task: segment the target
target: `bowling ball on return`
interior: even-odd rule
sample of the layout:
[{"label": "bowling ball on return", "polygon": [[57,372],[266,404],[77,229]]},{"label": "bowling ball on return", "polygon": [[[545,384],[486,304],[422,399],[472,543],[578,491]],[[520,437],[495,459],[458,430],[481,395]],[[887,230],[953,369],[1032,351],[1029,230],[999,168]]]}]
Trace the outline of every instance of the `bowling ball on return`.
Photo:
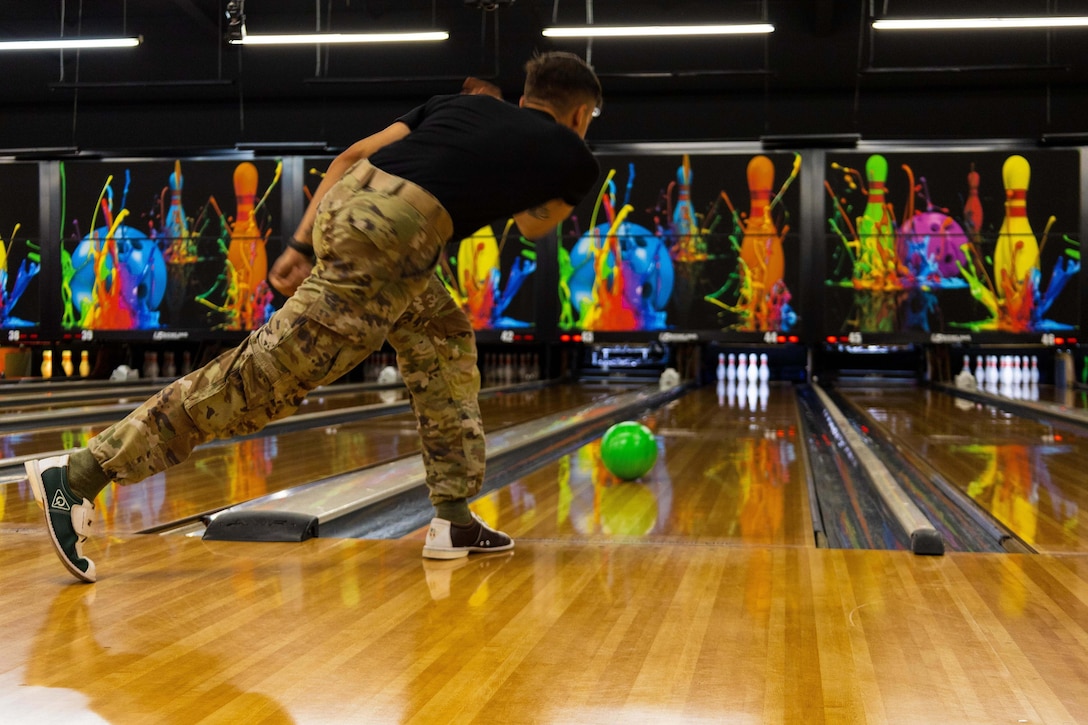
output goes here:
[{"label": "bowling ball on return", "polygon": [[610,473],[623,480],[632,480],[640,478],[652,469],[657,460],[657,445],[652,431],[644,425],[635,421],[625,421],[611,426],[602,437],[600,447],[602,461]]}]

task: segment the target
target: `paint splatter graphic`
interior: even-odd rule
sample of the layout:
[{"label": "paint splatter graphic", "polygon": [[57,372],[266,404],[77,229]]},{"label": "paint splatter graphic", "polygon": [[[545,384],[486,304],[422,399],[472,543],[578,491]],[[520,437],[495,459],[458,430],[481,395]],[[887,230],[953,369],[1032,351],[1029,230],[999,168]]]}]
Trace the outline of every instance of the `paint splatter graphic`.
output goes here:
[{"label": "paint splatter graphic", "polygon": [[[16,308],[32,279],[40,272],[40,248],[29,240],[19,238],[20,225],[16,224],[7,240],[0,236],[0,328],[24,328],[36,326],[36,322],[23,319],[16,314]],[[18,244],[25,249],[25,253],[13,275],[9,268],[15,258],[12,253]]]},{"label": "paint splatter graphic", "polygon": [[[533,322],[514,318],[507,314],[511,304],[525,283],[536,270],[537,261],[535,244],[519,235],[512,219],[508,219],[503,226],[500,234],[497,238],[493,226],[486,226],[459,242],[456,256],[443,253],[438,274],[455,301],[467,314],[475,330],[497,330],[533,327]],[[514,243],[517,248],[504,288],[502,277],[502,261]]]},{"label": "paint splatter graphic", "polygon": [[[648,331],[690,326],[692,304],[703,303],[716,309],[715,327],[724,330],[747,331],[789,330],[798,320],[790,305],[791,295],[784,280],[785,260],[781,241],[789,230],[788,213],[780,201],[800,172],[800,156],[795,154],[793,166],[780,188],[774,193],[774,164],[764,155],[748,161],[747,177],[751,206],[747,213],[738,212],[724,188],[716,189],[704,213],[698,212],[694,200],[696,169],[689,155],[682,156],[674,177],[662,187],[653,205],[639,212],[631,199],[636,180],[636,163],[628,163],[623,200],[617,200],[616,168],[609,170],[589,216],[589,229],[583,233],[578,230],[578,218],[572,218],[572,234],[560,236],[559,259],[560,328],[565,330]],[[724,278],[706,279],[724,263],[729,269]]]},{"label": "paint splatter graphic", "polygon": [[[115,330],[154,330],[166,326],[248,331],[262,325],[271,311],[272,295],[265,280],[267,269],[265,246],[271,232],[270,216],[263,205],[282,174],[279,162],[263,196],[257,198],[257,168],[250,161],[232,165],[236,210],[235,216],[226,215],[213,195],[190,216],[183,203],[184,179],[181,163],[175,161],[169,177],[137,216],[129,208],[132,172],[126,168],[117,193],[114,176],[108,176],[90,213],[89,231],[83,234],[79,218],[66,221],[68,189],[65,166],[61,164],[62,228],[68,230],[62,248],[62,324],[65,329]],[[192,304],[206,311],[201,319],[193,319]],[[211,275],[214,279],[206,290],[199,289]],[[160,320],[165,311],[169,326]],[[209,276],[208,268],[219,270]]]},{"label": "paint splatter graphic", "polygon": [[[873,154],[866,158],[863,171],[847,163],[831,162],[825,185],[830,204],[829,229],[838,241],[830,257],[827,284],[855,290],[853,309],[843,324],[843,328],[874,332],[954,329],[1021,333],[1072,329],[1072,324],[1048,318],[1058,297],[1080,270],[1079,243],[1069,234],[1051,235],[1057,217],[1050,214],[1037,237],[1028,216],[1028,193],[1032,167],[1022,155],[1004,155],[998,174],[986,178],[979,168],[995,169],[993,155],[972,161],[964,153],[953,159],[960,167],[952,184],[947,173],[931,175],[936,184],[917,172],[925,162],[900,165],[899,173],[893,174],[885,155]],[[904,201],[898,213],[888,194],[893,181],[903,183]],[[994,197],[998,183],[1004,192],[1000,202],[984,203]],[[937,184],[941,184],[943,198],[937,199]]]}]

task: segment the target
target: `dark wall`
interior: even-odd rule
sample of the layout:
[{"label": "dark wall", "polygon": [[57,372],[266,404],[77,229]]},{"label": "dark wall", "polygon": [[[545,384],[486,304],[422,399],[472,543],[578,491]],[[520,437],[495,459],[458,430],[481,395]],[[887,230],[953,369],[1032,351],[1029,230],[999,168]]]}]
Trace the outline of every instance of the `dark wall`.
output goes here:
[{"label": "dark wall", "polygon": [[[318,143],[338,148],[374,131],[432,93],[456,92],[464,75],[496,79],[510,100],[518,99],[522,63],[535,49],[563,49],[589,55],[606,88],[606,109],[589,134],[597,142],[661,140],[750,140],[769,135],[858,134],[867,139],[1039,138],[1045,134],[1088,134],[1088,30],[892,35],[870,31],[868,0],[780,0],[736,2],[713,0],[594,0],[594,21],[599,24],[716,22],[770,20],[777,30],[769,37],[639,41],[551,42],[539,34],[544,25],[585,23],[585,1],[521,0],[489,12],[457,0],[248,0],[247,25],[250,32],[312,31],[319,25],[340,31],[438,27],[451,30],[451,40],[436,46],[278,49],[229,46],[224,42],[226,0],[42,0],[0,0],[0,36],[53,37],[60,35],[143,34],[144,45],[130,51],[11,53],[0,56],[0,149],[54,149],[150,151],[229,148],[248,143]],[[1088,14],[1088,0],[1013,0],[982,2],[875,2],[880,14],[1010,14]]]}]

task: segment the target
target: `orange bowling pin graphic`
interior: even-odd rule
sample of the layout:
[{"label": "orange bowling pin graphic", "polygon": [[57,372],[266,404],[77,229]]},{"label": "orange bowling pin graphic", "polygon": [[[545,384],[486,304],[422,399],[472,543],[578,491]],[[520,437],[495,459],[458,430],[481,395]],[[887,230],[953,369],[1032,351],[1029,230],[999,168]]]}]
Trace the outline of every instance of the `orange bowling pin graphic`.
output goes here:
[{"label": "orange bowling pin graphic", "polygon": [[974,237],[981,231],[983,220],[983,211],[979,195],[980,176],[972,162],[970,171],[967,176],[969,190],[967,199],[964,206],[964,218],[969,236]]},{"label": "orange bowling pin graphic", "polygon": [[752,158],[747,167],[747,175],[750,194],[750,211],[745,223],[740,256],[746,267],[752,288],[751,295],[756,307],[758,320],[764,308],[767,294],[781,281],[784,273],[784,258],[781,239],[770,215],[771,193],[774,181],[774,165],[768,157],[760,155]]},{"label": "orange bowling pin graphic", "polygon": [[244,288],[244,296],[250,296],[267,277],[267,256],[263,238],[254,216],[258,176],[257,168],[251,162],[243,162],[236,167],[233,178],[237,207],[235,219],[230,231],[231,240],[228,251],[228,258],[238,276],[239,286]]},{"label": "orange bowling pin graphic", "polygon": [[1039,246],[1028,220],[1026,206],[1027,191],[1030,179],[1030,164],[1021,155],[1009,156],[1003,166],[1003,180],[1006,191],[1005,216],[1001,226],[994,253],[994,265],[995,281],[1000,291],[1004,291],[1007,286],[1019,286],[1026,280],[1030,272],[1038,268]]}]

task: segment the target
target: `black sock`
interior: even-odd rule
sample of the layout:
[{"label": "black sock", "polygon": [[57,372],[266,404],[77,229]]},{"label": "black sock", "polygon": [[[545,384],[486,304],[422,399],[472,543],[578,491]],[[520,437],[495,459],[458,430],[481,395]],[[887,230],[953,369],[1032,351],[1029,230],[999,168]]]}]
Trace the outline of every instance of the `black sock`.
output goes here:
[{"label": "black sock", "polygon": [[467,503],[467,499],[455,499],[457,500],[443,501],[435,504],[435,508],[437,517],[448,520],[455,524],[462,525],[467,525],[472,523],[471,513]]},{"label": "black sock", "polygon": [[106,474],[88,449],[83,448],[69,455],[68,467],[68,485],[74,494],[93,502],[97,496],[110,482],[110,477]]}]

